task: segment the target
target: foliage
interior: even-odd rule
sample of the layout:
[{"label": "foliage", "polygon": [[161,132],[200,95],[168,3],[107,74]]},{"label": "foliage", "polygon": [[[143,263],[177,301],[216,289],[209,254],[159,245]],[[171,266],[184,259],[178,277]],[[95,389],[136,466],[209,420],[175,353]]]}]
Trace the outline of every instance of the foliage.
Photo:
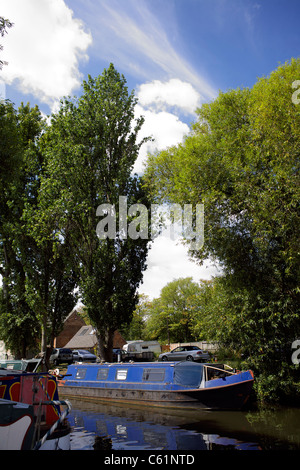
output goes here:
[{"label": "foliage", "polygon": [[1,216],[0,233],[0,272],[2,276],[1,305],[1,315],[0,332],[1,338],[5,340],[7,346],[14,350],[18,354],[24,356],[28,347],[32,346],[38,329],[34,324],[35,318],[34,314],[26,302],[26,273],[20,255],[20,244],[24,246],[23,233],[21,219],[23,207],[24,187],[26,176],[24,160],[24,154],[29,149],[24,130],[25,126],[23,121],[24,106],[17,113],[10,102],[1,102],[0,107],[0,164],[1,168],[0,179],[0,212]]},{"label": "foliage", "polygon": [[[138,300],[136,290],[141,281],[148,249],[148,240],[140,237],[134,238],[124,236],[120,225],[116,226],[114,237],[108,235],[101,240],[97,235],[96,230],[99,219],[97,215],[97,208],[104,203],[113,207],[117,222],[119,218],[119,197],[127,197],[127,207],[137,203],[143,204],[147,207],[149,203],[139,177],[130,175],[140,147],[146,139],[137,144],[137,135],[143,123],[142,117],[135,120],[134,111],[136,101],[133,92],[129,94],[124,77],[119,74],[112,64],[101,75],[83,82],[83,94],[79,99],[64,99],[58,113],[52,116],[51,125],[43,137],[43,147],[48,157],[47,171],[42,185],[43,203],[47,209],[44,214],[46,219],[53,217],[58,223],[58,236],[67,241],[72,251],[74,264],[80,277],[80,294],[91,321],[97,329],[101,357],[111,359],[113,334],[117,328],[129,322]],[[127,214],[126,224],[134,222],[136,216]]]},{"label": "foliage", "polygon": [[300,107],[292,102],[293,82],[300,77],[300,59],[294,59],[280,67],[268,77],[260,79],[251,89],[238,89],[220,93],[216,100],[197,109],[198,119],[182,144],[151,156],[146,171],[148,187],[158,202],[205,204],[205,241],[202,249],[191,254],[201,263],[207,258],[217,259],[223,270],[225,276],[220,290],[221,314],[224,320],[217,323],[220,330],[217,335],[226,343],[235,343],[249,358],[249,362],[257,374],[268,376],[281,371],[288,381],[293,374],[291,360],[291,345],[293,340],[300,337],[299,300],[299,173]]},{"label": "foliage", "polygon": [[0,245],[0,266],[3,283],[1,303],[0,335],[7,347],[13,350],[16,356],[25,357],[28,350],[35,351],[38,346],[38,337],[42,334],[42,350],[45,351],[47,343],[51,344],[61,328],[63,320],[73,306],[75,299],[73,291],[76,284],[67,267],[67,258],[64,245],[55,239],[54,226],[46,226],[41,216],[42,210],[39,202],[41,181],[45,159],[39,148],[39,139],[46,126],[38,107],[30,108],[29,104],[23,105],[16,111],[8,101],[0,104],[1,134],[0,155],[1,175],[0,184],[2,189],[0,199],[1,210]]},{"label": "foliage", "polygon": [[[7,33],[7,29],[12,27],[13,25],[13,24],[10,20],[6,19],[5,18],[0,16],[0,36],[2,37]],[[0,60],[0,71],[3,67],[3,65],[7,65],[7,62]],[[3,47],[0,43],[0,51],[3,50]]]},{"label": "foliage", "polygon": [[122,326],[120,330],[123,337],[128,341],[132,340],[141,339],[148,340],[148,333],[146,327],[147,318],[148,318],[151,311],[151,302],[148,297],[144,294],[139,294],[138,298],[138,302],[136,307],[132,315],[132,319],[130,323]]},{"label": "foliage", "polygon": [[146,332],[148,339],[158,339],[162,342],[166,342],[169,344],[173,342],[186,342],[193,341],[200,336],[195,335],[194,331],[195,320],[199,313],[199,296],[202,288],[190,278],[180,278],[170,282],[161,290],[160,297],[153,300],[148,304],[146,322]]}]

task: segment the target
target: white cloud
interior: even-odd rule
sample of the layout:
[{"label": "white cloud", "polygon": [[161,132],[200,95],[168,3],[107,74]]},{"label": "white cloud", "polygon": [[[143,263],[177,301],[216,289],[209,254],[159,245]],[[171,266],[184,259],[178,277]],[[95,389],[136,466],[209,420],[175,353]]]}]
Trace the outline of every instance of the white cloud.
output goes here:
[{"label": "white cloud", "polygon": [[69,94],[80,86],[82,77],[79,71],[79,61],[87,58],[86,52],[92,41],[91,34],[85,31],[83,24],[80,20],[74,18],[72,12],[62,0],[1,0],[1,14],[15,23],[3,40],[4,50],[2,55],[9,63],[2,71],[2,77],[8,85],[16,81],[19,87],[23,93],[32,93],[43,102],[52,106],[62,97]]},{"label": "white cloud", "polygon": [[156,110],[164,110],[170,107],[179,108],[181,112],[188,114],[194,113],[196,108],[200,105],[200,95],[192,85],[177,78],[173,78],[166,82],[155,80],[150,83],[145,83],[139,86],[137,92],[139,103],[143,106],[149,107]]},{"label": "white cloud", "polygon": [[6,99],[6,91],[5,84],[0,78],[0,101]]},{"label": "white cloud", "polygon": [[[178,79],[192,84],[201,96],[202,101],[211,99],[216,96],[216,91],[209,81],[201,75],[197,71],[176,48],[172,43],[168,30],[169,24],[161,18],[156,8],[153,14],[144,0],[124,0],[99,0],[95,2],[88,0],[85,3],[85,11],[82,11],[82,15],[91,27],[95,41],[94,53],[100,58],[113,63],[128,73],[143,80],[157,78]],[[175,29],[176,20],[173,16],[169,21]]]},{"label": "white cloud", "polygon": [[[177,79],[172,79],[165,82],[155,80],[150,83],[143,84],[139,87],[137,95],[139,103],[136,107],[136,116],[144,115],[145,122],[142,128],[140,138],[151,135],[155,140],[146,144],[142,148],[134,169],[138,173],[143,173],[144,168],[143,164],[146,160],[147,152],[153,152],[157,150],[162,150],[168,147],[179,144],[189,132],[189,126],[179,119],[182,112],[192,114],[199,103],[200,95],[191,84]],[[191,277],[197,282],[201,279],[209,279],[219,272],[208,260],[201,267],[189,259],[187,246],[181,243],[179,239],[172,240],[166,230],[154,240],[148,255],[148,266],[143,277],[143,282],[139,289],[139,293],[143,293],[152,298],[158,297],[162,288],[169,282],[180,277]]]},{"label": "white cloud", "polygon": [[145,121],[139,135],[140,139],[149,136],[153,136],[153,141],[143,145],[138,159],[134,167],[134,172],[143,173],[144,165],[148,153],[152,153],[156,150],[162,150],[168,147],[179,144],[188,133],[190,129],[188,125],[180,119],[181,115],[189,115],[194,117],[194,112],[200,102],[200,95],[192,85],[179,79],[171,79],[165,82],[157,80],[141,84],[138,88],[137,92],[138,104],[135,110],[136,116],[144,115]]},{"label": "white cloud", "polygon": [[192,277],[195,282],[199,282],[200,279],[205,280],[209,279],[219,273],[218,269],[214,265],[208,261],[201,266],[190,260],[188,256],[188,248],[176,240],[172,240],[167,236],[162,234],[152,243],[152,247],[149,251],[148,256],[147,269],[144,274],[143,281],[139,289],[140,294],[144,293],[151,298],[159,297],[161,289],[168,283],[181,277]]},{"label": "white cloud", "polygon": [[144,165],[148,152],[153,152],[156,150],[162,150],[170,146],[175,145],[181,142],[184,136],[188,133],[189,129],[188,125],[183,122],[175,115],[166,111],[156,112],[143,108],[137,104],[135,111],[137,116],[144,115],[145,121],[139,135],[139,139],[150,136],[152,136],[154,140],[146,143],[142,147],[139,156],[135,164],[133,171],[141,174],[144,170]]}]

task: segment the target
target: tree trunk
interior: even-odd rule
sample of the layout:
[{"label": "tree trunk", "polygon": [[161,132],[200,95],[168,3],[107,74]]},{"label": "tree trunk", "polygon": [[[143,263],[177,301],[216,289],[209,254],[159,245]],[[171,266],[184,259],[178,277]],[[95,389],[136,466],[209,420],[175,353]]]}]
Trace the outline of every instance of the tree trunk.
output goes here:
[{"label": "tree trunk", "polygon": [[100,334],[97,330],[96,337],[97,335],[98,354],[100,357],[100,359],[106,362],[112,362],[113,358],[113,344],[114,330],[107,328],[105,331],[103,327],[101,328],[101,332]]},{"label": "tree trunk", "polygon": [[46,353],[47,343],[47,315],[48,314],[44,313],[42,319],[42,326],[41,331],[42,329],[41,346],[41,351],[42,353]]}]

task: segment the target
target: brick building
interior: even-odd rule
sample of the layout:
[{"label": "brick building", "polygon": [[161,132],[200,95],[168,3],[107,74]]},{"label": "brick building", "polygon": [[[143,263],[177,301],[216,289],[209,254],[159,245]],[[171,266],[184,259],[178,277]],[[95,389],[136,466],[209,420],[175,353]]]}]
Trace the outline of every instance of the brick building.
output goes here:
[{"label": "brick building", "polygon": [[[82,316],[80,315],[83,311],[80,306],[74,308],[67,317],[64,323],[64,327],[61,333],[55,338],[54,347],[59,348],[66,347],[72,349],[85,349],[94,352],[97,342],[96,333],[95,335],[94,329],[91,325],[87,325]],[[113,348],[122,348],[126,342],[122,336],[118,331],[114,332]]]},{"label": "brick building", "polygon": [[[65,346],[66,347],[72,349],[85,349],[95,353],[97,345],[97,339],[94,328],[90,325],[85,325],[79,330]],[[113,348],[121,349],[126,342],[119,332],[115,330],[113,341]]]},{"label": "brick building", "polygon": [[82,307],[75,307],[70,313],[65,320],[64,325],[62,332],[55,338],[54,343],[54,347],[59,348],[65,347],[65,346],[72,338],[82,327],[86,325],[84,319],[80,316],[80,312],[82,312]]}]

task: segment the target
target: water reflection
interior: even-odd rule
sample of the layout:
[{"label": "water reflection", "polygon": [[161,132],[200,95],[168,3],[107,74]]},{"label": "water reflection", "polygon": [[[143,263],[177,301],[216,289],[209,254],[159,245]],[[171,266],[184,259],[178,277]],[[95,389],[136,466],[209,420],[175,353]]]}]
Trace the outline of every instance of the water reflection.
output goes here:
[{"label": "water reflection", "polygon": [[223,449],[246,450],[258,450],[262,448],[260,442],[245,414],[240,412],[195,412],[158,410],[139,408],[131,408],[119,406],[72,401],[72,411],[68,418],[73,429],[71,436],[71,450],[102,450],[106,451],[113,450],[208,450]]}]

